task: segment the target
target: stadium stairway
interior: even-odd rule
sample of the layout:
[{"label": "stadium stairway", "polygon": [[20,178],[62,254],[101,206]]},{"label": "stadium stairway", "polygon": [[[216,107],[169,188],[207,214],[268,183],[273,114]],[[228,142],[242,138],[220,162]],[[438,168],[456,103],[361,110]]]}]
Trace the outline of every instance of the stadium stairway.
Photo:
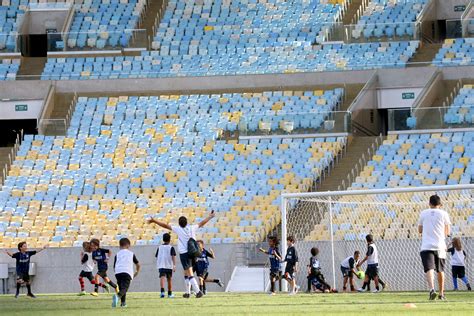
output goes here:
[{"label": "stadium stairway", "polygon": [[442,47],[442,43],[427,43],[423,42],[420,46],[415,54],[412,59],[410,59],[408,63],[408,67],[415,67],[426,66],[429,62],[429,64],[432,62],[440,48]]},{"label": "stadium stairway", "polygon": [[[157,16],[161,13],[162,8],[166,8],[168,0],[154,0],[152,1],[148,1],[145,15],[143,20],[139,24],[138,29],[146,29],[146,43],[142,43],[138,40],[135,44],[136,47],[147,47],[147,49],[150,49],[149,44],[149,39],[154,37],[156,26],[155,22],[159,23],[159,19],[162,18]],[[140,40],[142,39],[140,36]]]},{"label": "stadium stairway", "polygon": [[26,80],[38,80],[42,73],[47,60],[47,57],[22,57],[20,66],[19,70],[17,74],[17,79]]},{"label": "stadium stairway", "polygon": [[358,9],[359,9],[364,1],[365,0],[354,0],[352,1],[351,1],[348,8],[343,17],[343,24],[346,25],[350,25],[355,23],[357,22],[352,20],[354,19]]},{"label": "stadium stairway", "polygon": [[[318,185],[315,191],[334,191],[341,190],[341,185],[344,180],[347,185],[351,185],[347,178],[350,174],[356,163],[364,154],[367,159],[371,159],[368,155],[368,151],[375,143],[377,137],[368,137],[349,137],[347,146],[346,147],[346,152],[339,161],[335,164],[333,169],[328,171],[328,176],[324,177]],[[292,221],[293,217],[288,218],[289,231],[297,231],[298,235],[295,236],[297,240],[302,240],[309,234],[314,227],[314,224],[322,220],[313,212],[307,212],[308,208],[301,202],[292,213],[298,217],[298,222]],[[292,225],[301,225],[302,222],[307,224],[303,227],[299,226],[299,229],[291,229]]]}]

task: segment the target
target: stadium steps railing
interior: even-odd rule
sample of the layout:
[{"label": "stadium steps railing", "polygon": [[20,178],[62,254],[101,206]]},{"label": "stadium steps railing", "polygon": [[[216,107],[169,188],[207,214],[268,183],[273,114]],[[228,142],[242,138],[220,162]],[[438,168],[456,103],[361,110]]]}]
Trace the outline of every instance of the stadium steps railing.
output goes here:
[{"label": "stadium steps railing", "polygon": [[1,180],[1,184],[3,185],[5,179],[8,174],[11,165],[15,159],[17,153],[21,143],[23,139],[23,130],[19,130],[21,131],[17,134],[17,137],[13,146],[11,147],[6,147],[0,148],[0,166],[1,170],[0,174]]}]

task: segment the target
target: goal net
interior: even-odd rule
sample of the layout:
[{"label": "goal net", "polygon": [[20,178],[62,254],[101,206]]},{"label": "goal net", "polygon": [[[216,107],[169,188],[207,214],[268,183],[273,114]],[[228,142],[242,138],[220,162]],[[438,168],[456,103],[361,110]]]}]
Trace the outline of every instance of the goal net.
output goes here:
[{"label": "goal net", "polygon": [[[474,254],[474,185],[454,185],[450,186],[440,186],[371,190],[353,190],[345,191],[286,194],[282,194],[282,237],[283,251],[286,251],[286,237],[292,235],[297,239],[296,246],[299,255],[300,269],[297,282],[306,288],[306,268],[311,257],[310,250],[313,246],[319,248],[319,260],[327,282],[342,291],[342,274],[339,267],[343,260],[359,249],[362,259],[367,251],[365,236],[369,233],[373,235],[379,254],[379,266],[380,276],[391,291],[403,291],[426,290],[426,285],[422,265],[419,253],[421,241],[418,231],[418,217],[422,210],[428,208],[429,197],[434,194],[440,195],[445,210],[449,213],[452,224],[452,236],[462,237],[463,246],[467,253]],[[449,254],[445,271],[447,288],[452,287]],[[474,264],[467,264],[467,275],[474,276]],[[356,286],[362,286],[362,281],[356,280]],[[361,268],[365,270],[366,264]]]}]

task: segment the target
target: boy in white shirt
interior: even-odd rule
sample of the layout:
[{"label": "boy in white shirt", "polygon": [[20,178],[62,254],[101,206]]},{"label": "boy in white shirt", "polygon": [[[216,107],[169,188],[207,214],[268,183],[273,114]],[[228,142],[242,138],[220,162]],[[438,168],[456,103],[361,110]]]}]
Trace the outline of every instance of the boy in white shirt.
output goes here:
[{"label": "boy in white shirt", "polygon": [[[81,259],[82,269],[79,276],[79,281],[81,290],[78,296],[82,296],[87,294],[85,290],[84,278],[88,279],[92,285],[98,285],[99,287],[106,288],[106,287],[103,283],[97,282],[95,280],[92,272],[94,268],[95,264],[93,259],[91,246],[90,242],[83,242],[83,250],[81,253]],[[94,296],[99,295],[95,291],[90,294]]]},{"label": "boy in white shirt", "polygon": [[[120,249],[115,257],[114,263],[114,267],[117,284],[119,288],[119,292],[113,296],[112,307],[117,307],[118,302],[120,298],[121,303],[120,307],[127,307],[126,302],[126,295],[129,287],[133,278],[137,276],[140,270],[140,264],[138,260],[133,252],[129,250],[131,243],[128,238],[121,238],[119,242]],[[134,273],[134,264],[137,270]]]},{"label": "boy in white shirt", "polygon": [[197,230],[207,224],[215,215],[213,210],[210,215],[197,224],[189,225],[186,216],[181,216],[178,220],[178,226],[172,225],[156,220],[152,218],[146,222],[149,224],[153,223],[161,227],[171,231],[178,235],[178,250],[182,266],[184,271],[185,285],[186,291],[183,297],[190,298],[191,286],[196,294],[196,298],[200,298],[204,295],[200,290],[197,282],[194,276],[192,266],[193,268],[193,261],[195,257],[188,253],[188,248],[190,239],[193,239],[195,244],[197,244],[196,239],[196,234]]},{"label": "boy in white shirt", "polygon": [[172,291],[172,275],[176,268],[176,252],[174,247],[170,245],[171,236],[168,232],[163,235],[163,244],[159,246],[155,255],[157,259],[157,268],[159,272],[160,281],[161,289],[161,293],[160,297],[163,298],[165,297],[165,280],[167,280],[168,286],[168,298],[174,298]]}]

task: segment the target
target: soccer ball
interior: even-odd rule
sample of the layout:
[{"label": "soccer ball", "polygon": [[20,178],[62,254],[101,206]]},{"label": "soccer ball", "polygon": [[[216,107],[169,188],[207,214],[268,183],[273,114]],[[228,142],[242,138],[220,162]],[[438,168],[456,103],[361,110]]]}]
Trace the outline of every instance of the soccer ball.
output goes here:
[{"label": "soccer ball", "polygon": [[356,274],[356,276],[359,278],[357,279],[361,279],[365,278],[365,272],[363,271],[358,271]]}]

